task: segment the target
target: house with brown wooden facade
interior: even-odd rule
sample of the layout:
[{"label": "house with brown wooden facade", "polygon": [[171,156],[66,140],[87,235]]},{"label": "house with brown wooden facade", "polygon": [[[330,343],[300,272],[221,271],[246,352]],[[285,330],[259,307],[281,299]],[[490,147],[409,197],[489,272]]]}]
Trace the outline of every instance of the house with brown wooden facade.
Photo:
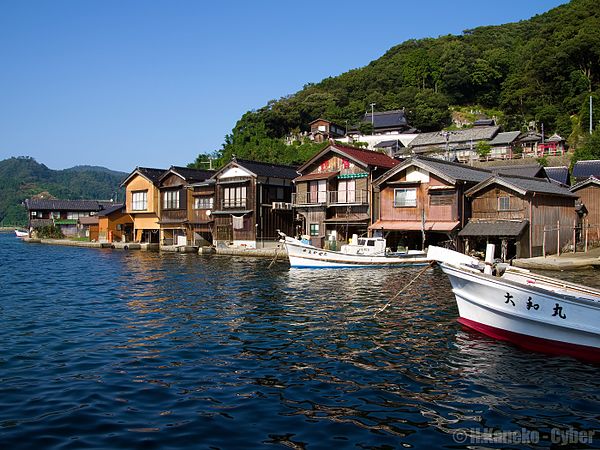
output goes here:
[{"label": "house with brown wooden facade", "polygon": [[126,193],[125,212],[131,216],[133,223],[133,241],[143,243],[159,244],[159,223],[160,203],[159,180],[166,169],[136,167],[121,184],[121,187],[125,187]]},{"label": "house with brown wooden facade", "polygon": [[298,169],[300,176],[294,179],[295,189],[292,202],[299,219],[296,234],[309,236],[313,245],[333,249],[346,242],[355,234],[364,235],[368,233],[368,227],[372,222],[377,206],[373,201],[372,181],[400,162],[380,152],[331,144],[313,157]]},{"label": "house with brown wooden facade", "polygon": [[420,249],[431,244],[439,244],[444,241],[452,241],[456,247],[460,245],[456,235],[470,216],[469,204],[464,201],[465,190],[490,177],[491,173],[484,169],[475,168],[462,164],[421,156],[413,156],[405,160],[375,180],[374,184],[379,193],[380,206],[376,219],[369,229],[386,237],[388,245],[393,249],[397,247],[413,249]]},{"label": "house with brown wooden facade", "polygon": [[499,175],[495,175],[464,192],[471,204],[471,219],[459,233],[465,244],[465,251],[483,250],[487,242],[496,244],[496,257],[506,260],[513,258],[526,258],[553,253],[573,241],[573,230],[576,220],[575,203],[577,196],[564,187],[547,179]]},{"label": "house with brown wooden facade", "polygon": [[294,166],[266,163],[239,159],[234,158],[213,176],[215,182],[215,193],[214,208],[209,216],[214,218],[213,233],[213,242],[215,246],[229,246],[255,248],[277,242],[279,238],[277,229],[289,235],[293,233],[293,213],[291,203],[293,186],[292,181],[298,174]]},{"label": "house with brown wooden facade", "polygon": [[577,183],[570,188],[571,192],[579,197],[577,202],[578,220],[580,232],[580,241],[596,242],[600,241],[600,179],[593,176],[591,176],[586,179]]},{"label": "house with brown wooden facade", "polygon": [[[215,173],[214,171],[172,166],[158,178],[158,187],[160,194],[160,212],[159,216],[160,244],[164,246],[194,246],[201,238],[201,233],[209,231],[208,225],[210,221],[206,213],[211,207],[211,200],[214,195],[214,183],[207,182]],[[197,186],[205,182],[209,188],[206,193],[208,197],[206,205],[202,198],[204,192],[196,191]]]}]

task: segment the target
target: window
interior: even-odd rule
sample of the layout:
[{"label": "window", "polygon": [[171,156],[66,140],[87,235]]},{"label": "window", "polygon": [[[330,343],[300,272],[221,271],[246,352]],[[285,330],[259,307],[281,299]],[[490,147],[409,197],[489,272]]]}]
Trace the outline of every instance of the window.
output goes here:
[{"label": "window", "polygon": [[246,208],[246,186],[240,186],[234,187],[224,188],[223,193],[224,193],[223,208],[232,208],[239,207]]},{"label": "window", "polygon": [[327,188],[327,184],[326,180],[317,180],[315,181],[311,181],[309,185],[309,191],[310,195],[309,199],[309,203],[325,203],[327,194],[326,190]]},{"label": "window", "polygon": [[204,197],[200,196],[194,198],[194,209],[212,209],[213,207],[213,201],[214,201],[213,197]]},{"label": "window", "polygon": [[68,212],[67,215],[67,219],[78,219],[81,217],[86,217],[91,215],[90,213],[86,212]]},{"label": "window", "polygon": [[337,198],[338,203],[354,203],[356,200],[356,181],[352,179],[350,180],[339,180],[338,185],[338,200]]},{"label": "window", "polygon": [[440,191],[433,190],[429,190],[430,198],[430,206],[452,206],[455,202],[455,190],[438,190]]},{"label": "window", "polygon": [[132,192],[132,210],[137,211],[147,210],[147,191],[140,191],[136,192]]},{"label": "window", "polygon": [[394,207],[415,207],[417,203],[416,200],[416,188],[404,188],[400,189],[394,189]]},{"label": "window", "polygon": [[506,211],[510,210],[510,197],[504,196],[506,197],[498,197],[498,210],[501,211]]},{"label": "window", "polygon": [[319,224],[310,224],[309,227],[310,236],[319,236]]},{"label": "window", "polygon": [[163,209],[179,209],[179,191],[165,191],[163,194]]},{"label": "window", "polygon": [[32,211],[31,214],[32,217],[36,217],[37,215],[37,211]]}]

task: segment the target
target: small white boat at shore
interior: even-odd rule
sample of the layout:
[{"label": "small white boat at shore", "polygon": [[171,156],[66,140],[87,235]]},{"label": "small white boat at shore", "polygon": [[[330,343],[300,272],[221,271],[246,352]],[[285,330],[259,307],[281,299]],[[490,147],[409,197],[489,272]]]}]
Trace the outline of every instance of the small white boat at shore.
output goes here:
[{"label": "small white boat at shore", "polygon": [[17,238],[21,238],[28,237],[28,232],[15,229],[14,231]]},{"label": "small white boat at shore", "polygon": [[491,337],[512,343],[529,350],[558,355],[566,355],[590,361],[600,362],[600,290],[532,273],[528,270],[499,265],[492,275],[492,266],[451,250],[430,246],[427,254],[430,259],[438,262],[443,272],[449,277],[457,303],[461,324]]},{"label": "small white boat at shore", "polygon": [[299,240],[280,233],[288,255],[291,267],[296,268],[349,268],[409,265],[424,265],[430,263],[425,252],[412,250],[405,253],[390,253],[386,247],[386,242],[384,238],[358,238],[356,244],[349,244],[341,246],[341,251],[333,251],[315,247]]}]

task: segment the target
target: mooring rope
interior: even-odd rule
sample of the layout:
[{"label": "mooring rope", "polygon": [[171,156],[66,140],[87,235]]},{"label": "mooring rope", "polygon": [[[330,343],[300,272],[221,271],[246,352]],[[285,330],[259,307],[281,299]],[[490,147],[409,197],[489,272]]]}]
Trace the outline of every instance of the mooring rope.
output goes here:
[{"label": "mooring rope", "polygon": [[380,313],[387,309],[396,298],[401,294],[420,277],[425,271],[431,267],[433,267],[433,264],[429,264],[422,269],[421,269],[417,275],[406,285],[391,299],[388,302],[385,306],[374,314],[374,316],[376,316]]}]

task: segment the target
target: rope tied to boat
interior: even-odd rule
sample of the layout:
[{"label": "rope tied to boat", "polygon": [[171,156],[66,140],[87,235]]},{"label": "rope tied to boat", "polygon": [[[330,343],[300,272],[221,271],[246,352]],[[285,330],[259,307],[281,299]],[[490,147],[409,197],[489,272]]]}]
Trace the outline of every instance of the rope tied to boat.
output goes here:
[{"label": "rope tied to boat", "polygon": [[386,305],[374,314],[374,317],[386,310],[399,295],[400,295],[409,287],[428,269],[435,266],[436,262],[432,260],[432,262],[419,271],[419,273],[407,284],[397,293],[390,299]]}]

